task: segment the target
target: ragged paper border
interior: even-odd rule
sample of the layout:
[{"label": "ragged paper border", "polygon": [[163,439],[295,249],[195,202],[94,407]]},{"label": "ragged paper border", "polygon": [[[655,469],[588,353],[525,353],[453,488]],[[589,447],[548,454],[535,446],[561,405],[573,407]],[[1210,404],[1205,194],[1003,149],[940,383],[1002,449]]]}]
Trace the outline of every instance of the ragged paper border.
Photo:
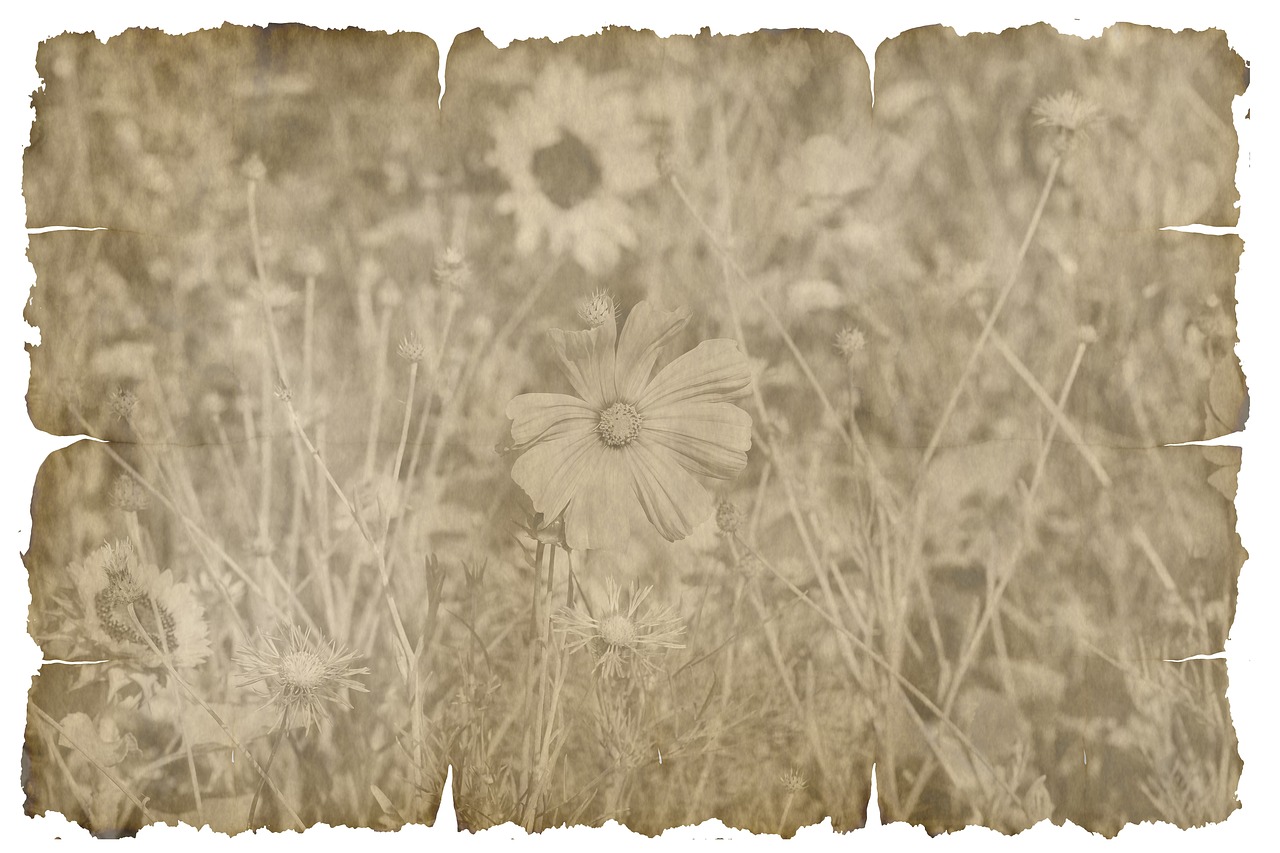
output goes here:
[{"label": "ragged paper border", "polygon": [[[1276,39],[1259,4],[1200,2],[983,3],[980,10],[956,11],[954,2],[899,2],[869,5],[801,0],[767,3],[648,2],[555,4],[470,2],[445,7],[364,0],[351,4],[228,0],[179,8],[179,3],[119,2],[38,4],[7,14],[1,31],[4,93],[0,247],[5,272],[0,309],[0,422],[5,448],[0,510],[6,530],[0,582],[0,640],[3,644],[0,698],[5,767],[0,773],[0,835],[11,849],[97,849],[100,844],[125,843],[138,850],[171,850],[175,844],[215,850],[336,850],[356,843],[387,850],[490,849],[516,844],[519,849],[592,850],[729,838],[736,849],[808,849],[929,850],[1045,849],[1050,850],[1191,850],[1233,845],[1242,850],[1276,842],[1270,819],[1280,795],[1280,739],[1276,735],[1276,654],[1280,649],[1280,620],[1269,609],[1280,602],[1280,535],[1273,510],[1280,471],[1280,415],[1275,404],[1280,337],[1271,326],[1280,313],[1274,168],[1276,91]],[[229,838],[164,827],[144,830],[134,842],[103,842],[57,816],[25,817],[19,770],[28,691],[40,654],[27,632],[27,574],[18,554],[29,546],[31,488],[39,465],[49,453],[69,442],[34,430],[24,404],[30,363],[19,342],[36,338],[21,316],[35,274],[26,259],[25,207],[21,198],[22,151],[31,128],[30,92],[40,84],[33,65],[38,41],[61,32],[94,30],[101,38],[140,24],[179,34],[228,22],[247,25],[294,21],[319,26],[426,32],[446,57],[454,34],[478,27],[499,47],[514,38],[549,36],[556,40],[616,24],[650,28],[660,35],[697,32],[703,25],[723,34],[802,26],[836,30],[850,35],[871,63],[877,43],[910,28],[943,22],[962,32],[992,32],[1045,20],[1061,32],[1090,37],[1115,20],[1180,29],[1222,28],[1234,50],[1252,65],[1249,89],[1233,106],[1242,150],[1236,179],[1242,197],[1239,233],[1246,243],[1237,282],[1239,347],[1252,401],[1247,431],[1212,443],[1241,445],[1244,451],[1237,503],[1239,532],[1250,557],[1242,570],[1235,622],[1228,645],[1231,709],[1245,765],[1238,793],[1243,805],[1225,823],[1187,832],[1167,826],[1128,827],[1111,842],[1072,826],[1061,829],[1044,824],[1011,840],[979,827],[932,840],[919,827],[868,827],[850,836],[837,836],[824,826],[803,830],[790,842],[709,824],[672,830],[654,842],[621,828],[553,830],[531,839],[511,825],[476,836],[456,832],[446,805],[433,828],[411,827],[393,835],[371,831],[311,829],[303,836]]]}]

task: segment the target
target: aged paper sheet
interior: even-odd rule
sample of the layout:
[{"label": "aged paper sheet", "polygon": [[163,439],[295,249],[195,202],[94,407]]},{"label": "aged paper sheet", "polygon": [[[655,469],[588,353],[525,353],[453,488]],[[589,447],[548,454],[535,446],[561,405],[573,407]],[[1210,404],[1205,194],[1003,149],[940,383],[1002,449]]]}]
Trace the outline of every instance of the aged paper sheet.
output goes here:
[{"label": "aged paper sheet", "polygon": [[863,826],[874,779],[879,816],[941,833],[974,824],[1013,834],[1047,819],[1110,835],[1144,820],[1190,827],[1223,821],[1235,810],[1242,764],[1226,699],[1226,660],[1175,661],[1222,651],[1232,624],[1243,552],[1235,525],[1237,448],[1172,445],[1242,430],[1250,405],[1235,348],[1238,236],[1160,231],[1169,224],[1237,225],[1235,99],[1247,88],[1246,65],[1223,34],[1119,25],[1086,42],[1043,25],[968,37],[937,26],[911,30],[878,46],[874,70],[849,36],[812,29],[669,37],[618,27],[590,37],[495,46],[478,29],[452,42],[441,103],[439,47],[425,34],[229,26],[181,36],[133,29],[108,41],[67,33],[39,46],[36,119],[22,174],[29,229],[76,223],[100,230],[32,233],[30,420],[45,433],[90,436],[47,459],[32,494],[29,631],[48,662],[29,693],[23,786],[29,814],[56,812],[104,837],[178,821],[229,833],[327,824],[388,829],[433,822],[450,766],[459,827],[623,824],[645,835],[708,819],[784,837],[827,818],[838,832]]}]

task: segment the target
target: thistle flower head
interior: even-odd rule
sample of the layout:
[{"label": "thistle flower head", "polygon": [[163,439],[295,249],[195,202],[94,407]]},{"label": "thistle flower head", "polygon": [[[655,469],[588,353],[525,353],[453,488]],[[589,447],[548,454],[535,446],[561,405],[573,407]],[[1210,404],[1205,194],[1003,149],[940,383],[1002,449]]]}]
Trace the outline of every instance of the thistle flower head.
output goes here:
[{"label": "thistle flower head", "polygon": [[287,637],[261,636],[261,647],[244,647],[236,654],[236,661],[241,671],[239,685],[244,686],[261,686],[268,693],[268,705],[274,705],[283,714],[287,725],[304,725],[307,731],[328,718],[330,704],[352,709],[345,696],[345,690],[369,691],[355,676],[370,674],[367,668],[353,666],[358,656],[332,642],[313,637],[310,631],[292,625]]},{"label": "thistle flower head", "polygon": [[420,363],[425,356],[426,348],[421,338],[415,333],[411,332],[400,340],[397,349],[397,354],[404,360],[412,364]]},{"label": "thistle flower head", "polygon": [[617,318],[619,309],[616,302],[610,294],[601,289],[579,303],[577,310],[578,315],[589,328],[595,328],[601,326],[608,320]]},{"label": "thistle flower head", "polygon": [[807,788],[808,782],[806,778],[797,770],[793,768],[781,775],[780,780],[781,785],[787,792],[792,794],[797,793]]},{"label": "thistle flower head", "polygon": [[866,348],[866,337],[861,329],[854,327],[845,327],[836,336],[834,345],[838,353],[847,361],[851,361]]},{"label": "thistle flower head", "polygon": [[465,256],[461,250],[451,246],[444,251],[438,260],[434,268],[434,273],[437,283],[445,290],[457,291],[463,288],[470,276],[470,268]]},{"label": "thistle flower head", "polygon": [[137,480],[129,474],[121,473],[116,478],[112,485],[108,498],[112,506],[123,512],[139,512],[144,511],[149,507],[150,496]]},{"label": "thistle flower head", "polygon": [[1103,121],[1103,115],[1094,103],[1075,92],[1069,90],[1059,94],[1045,97],[1039,100],[1032,111],[1036,118],[1035,125],[1057,131],[1055,144],[1060,151],[1064,150],[1078,137],[1087,137],[1093,129]]},{"label": "thistle flower head", "polygon": [[108,407],[117,420],[131,421],[138,402],[138,397],[132,391],[124,389],[116,389],[108,396]]},{"label": "thistle flower head", "polygon": [[719,530],[728,535],[732,535],[738,531],[742,521],[742,512],[735,504],[729,501],[722,501],[717,505],[716,514],[716,523]]},{"label": "thistle flower head", "polygon": [[242,175],[248,180],[254,182],[260,182],[264,181],[267,175],[266,167],[260,156],[256,153],[253,153],[242,163],[241,168]]},{"label": "thistle flower head", "polygon": [[667,606],[651,606],[645,603],[653,587],[629,588],[624,605],[620,588],[611,579],[607,584],[608,607],[600,617],[594,618],[577,610],[561,609],[555,616],[556,629],[565,635],[570,651],[587,648],[597,660],[595,665],[606,677],[623,678],[657,670],[653,659],[668,649],[685,647],[681,637],[685,629],[680,618]]},{"label": "thistle flower head", "polygon": [[283,402],[288,403],[292,401],[293,397],[293,393],[292,388],[287,385],[282,381],[276,383],[274,390],[274,395]]}]

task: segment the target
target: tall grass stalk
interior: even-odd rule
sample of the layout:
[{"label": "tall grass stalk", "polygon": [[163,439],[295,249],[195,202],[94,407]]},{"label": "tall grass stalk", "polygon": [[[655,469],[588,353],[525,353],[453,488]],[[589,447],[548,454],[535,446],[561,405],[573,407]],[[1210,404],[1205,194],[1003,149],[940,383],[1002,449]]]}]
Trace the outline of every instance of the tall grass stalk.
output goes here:
[{"label": "tall grass stalk", "polygon": [[1008,299],[1018,281],[1022,266],[1030,246],[1037,232],[1048,200],[1055,185],[1063,160],[1063,153],[1059,150],[1054,156],[1042,186],[1040,194],[1008,275],[958,378],[953,387],[951,393],[919,463],[916,484],[917,489],[936,452],[962,394],[993,332]]}]

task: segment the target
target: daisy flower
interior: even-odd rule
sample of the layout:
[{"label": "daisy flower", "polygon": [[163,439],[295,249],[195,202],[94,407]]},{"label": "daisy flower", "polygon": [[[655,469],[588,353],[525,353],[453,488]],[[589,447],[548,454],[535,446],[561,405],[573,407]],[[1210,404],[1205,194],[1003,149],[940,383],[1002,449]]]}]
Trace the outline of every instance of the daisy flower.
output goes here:
[{"label": "daisy flower", "polygon": [[619,588],[611,579],[606,582],[608,610],[597,619],[578,610],[562,609],[555,616],[557,630],[566,635],[570,652],[587,648],[596,659],[596,667],[607,677],[628,677],[642,671],[651,672],[656,669],[653,659],[668,649],[685,647],[681,639],[685,626],[669,607],[647,605],[646,600],[653,587],[637,589],[633,586],[628,592],[625,606]]},{"label": "daisy flower", "polygon": [[304,725],[309,733],[311,727],[328,718],[328,705],[335,704],[348,710],[352,708],[345,696],[345,690],[369,691],[355,676],[369,674],[369,669],[352,667],[358,656],[330,641],[315,639],[309,631],[292,626],[287,639],[262,636],[263,648],[244,647],[236,654],[236,661],[241,670],[240,686],[262,685],[268,693],[268,705],[275,705],[289,725]]},{"label": "daisy flower", "polygon": [[657,180],[655,157],[649,149],[646,131],[634,119],[633,101],[607,76],[590,77],[574,63],[552,63],[542,72],[530,90],[520,95],[507,113],[496,120],[492,128],[495,144],[487,161],[506,176],[510,189],[497,199],[498,211],[514,215],[517,229],[516,248],[525,255],[545,244],[554,253],[568,252],[586,271],[600,275],[616,266],[623,248],[634,247],[636,239],[625,198]]},{"label": "daisy flower", "polygon": [[565,541],[570,549],[616,548],[628,542],[630,509],[638,501],[648,519],[669,542],[682,539],[713,514],[712,497],[695,476],[732,479],[744,468],[751,442],[751,416],[731,402],[748,394],[751,378],[749,363],[731,339],[706,340],[650,377],[660,349],[683,329],[690,316],[684,311],[666,312],[643,301],[632,310],[619,336],[611,311],[600,311],[600,324],[588,331],[550,330],[550,342],[577,396],[548,393],[522,394],[508,403],[513,448],[521,452],[512,469],[512,477],[531,499],[535,511],[552,524],[563,516]]},{"label": "daisy flower", "polygon": [[[149,668],[163,665],[155,650],[169,654],[174,667],[191,667],[204,662],[210,651],[207,626],[203,611],[189,584],[175,582],[169,570],[159,571],[157,567],[139,560],[129,540],[101,546],[81,562],[70,566],[72,584],[79,598],[80,628],[90,647],[88,654],[127,657]],[[139,623],[146,635],[138,632]]]}]

